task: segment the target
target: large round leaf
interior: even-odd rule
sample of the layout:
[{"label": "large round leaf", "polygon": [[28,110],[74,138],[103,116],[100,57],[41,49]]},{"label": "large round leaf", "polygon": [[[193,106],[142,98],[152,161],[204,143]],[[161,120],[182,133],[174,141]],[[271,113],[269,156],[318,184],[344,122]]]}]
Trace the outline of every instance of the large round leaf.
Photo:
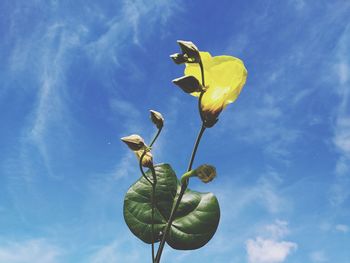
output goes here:
[{"label": "large round leaf", "polygon": [[[211,193],[201,193],[187,189],[183,197],[167,238],[167,242],[172,248],[186,250],[200,248],[208,242],[215,233],[219,222],[220,214],[220,210],[218,202],[215,196]],[[151,214],[151,196],[152,188],[147,180],[142,177],[130,187],[125,197],[124,206],[124,218],[132,233],[145,242],[152,243],[151,225],[152,221]],[[156,202],[154,220],[155,242],[158,242],[160,238],[159,233],[164,230],[170,215],[171,210],[177,198],[176,194],[180,191],[180,186],[176,176],[170,165],[166,164],[155,165],[157,180],[156,192],[155,196]],[[152,174],[148,170],[147,176],[152,179]]]}]

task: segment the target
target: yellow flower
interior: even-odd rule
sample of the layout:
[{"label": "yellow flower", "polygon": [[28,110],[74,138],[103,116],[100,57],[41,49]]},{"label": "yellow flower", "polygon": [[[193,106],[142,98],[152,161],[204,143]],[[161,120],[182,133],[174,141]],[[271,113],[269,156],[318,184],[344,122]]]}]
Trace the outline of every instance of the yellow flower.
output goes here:
[{"label": "yellow flower", "polygon": [[[206,127],[211,127],[215,124],[220,113],[227,105],[235,101],[239,95],[246,81],[247,75],[247,71],[243,63],[240,59],[230,56],[217,56],[213,57],[207,52],[200,52],[200,55],[204,70],[205,91],[201,100],[201,107],[203,120]],[[186,63],[185,74],[187,76],[193,76],[197,78],[197,80],[201,82],[202,78],[200,67],[198,64],[190,63]],[[191,95],[198,97],[201,92],[192,92]]]}]

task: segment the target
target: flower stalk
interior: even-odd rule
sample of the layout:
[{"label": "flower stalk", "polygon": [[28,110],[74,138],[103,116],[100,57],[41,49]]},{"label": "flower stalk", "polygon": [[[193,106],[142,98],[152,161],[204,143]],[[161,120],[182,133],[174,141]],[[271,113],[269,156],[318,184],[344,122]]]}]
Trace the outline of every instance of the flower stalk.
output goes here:
[{"label": "flower stalk", "polygon": [[[167,236],[169,232],[175,216],[177,210],[181,202],[183,196],[187,188],[188,184],[188,179],[186,179],[183,183],[182,181],[180,192],[175,204],[175,205],[172,210],[167,224],[163,234],[162,239],[158,248],[157,254],[155,259],[155,263],[160,263],[161,256],[164,248]],[[198,147],[204,132],[206,129],[202,116],[201,103],[201,99],[204,93],[204,91],[203,90],[200,94],[199,103],[198,102],[199,110],[202,122],[202,125],[196,139],[192,152],[188,166],[187,171],[188,172],[192,170],[193,163],[198,149]],[[202,85],[204,88],[205,84],[204,71],[203,65],[201,60],[200,59],[199,63],[202,79]]]},{"label": "flower stalk", "polygon": [[142,162],[143,164],[143,159],[148,151],[149,151],[159,136],[162,130],[162,127],[159,127],[156,134],[152,140],[152,141],[149,147],[144,149],[142,154],[139,160],[139,168],[142,175],[150,184],[152,186],[151,199],[151,230],[152,240],[151,244],[152,262],[155,262],[155,252],[154,245],[155,241],[154,224],[154,217],[156,202],[155,194],[157,181],[156,174],[153,164],[149,167],[152,174],[152,180],[148,178],[148,177],[145,172],[144,173]]},{"label": "flower stalk", "polygon": [[[155,261],[155,263],[159,263],[161,258],[162,253],[163,251],[167,236],[169,232],[175,216],[177,210],[181,202],[183,196],[187,188],[188,184],[188,179],[183,183],[182,183],[179,195],[176,201],[175,205],[172,210],[167,224],[162,237],[157,253]],[[197,137],[191,156],[187,171],[188,173],[192,168],[193,164],[197,151],[200,142],[203,134],[206,129],[206,127],[202,125]]]}]

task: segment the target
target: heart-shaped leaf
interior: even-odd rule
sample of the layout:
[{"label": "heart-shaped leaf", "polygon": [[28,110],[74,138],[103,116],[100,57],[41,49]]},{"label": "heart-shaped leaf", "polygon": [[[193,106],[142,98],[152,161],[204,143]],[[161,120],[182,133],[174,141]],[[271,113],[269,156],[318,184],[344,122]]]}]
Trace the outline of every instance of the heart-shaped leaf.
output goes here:
[{"label": "heart-shaped leaf", "polygon": [[[188,250],[202,247],[210,240],[215,233],[220,219],[220,210],[218,202],[215,196],[211,193],[201,193],[187,189],[183,197],[176,214],[167,238],[167,243],[172,247],[176,249]],[[132,233],[146,243],[152,243],[151,225],[152,221],[151,214],[151,197],[152,187],[147,180],[142,177],[130,187],[125,197],[124,204],[124,217],[126,222]],[[164,230],[170,215],[172,207],[177,198],[176,195],[180,189],[179,182],[175,174],[170,165],[166,164],[155,165],[157,182],[155,198],[156,202],[154,220],[155,243],[160,240],[159,233]],[[147,171],[147,177],[152,178],[151,171]]]}]

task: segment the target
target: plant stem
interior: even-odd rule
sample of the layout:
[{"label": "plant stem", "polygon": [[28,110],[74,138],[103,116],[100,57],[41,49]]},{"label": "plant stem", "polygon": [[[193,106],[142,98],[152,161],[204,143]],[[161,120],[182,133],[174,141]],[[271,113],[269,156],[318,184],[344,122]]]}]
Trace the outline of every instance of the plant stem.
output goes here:
[{"label": "plant stem", "polygon": [[[174,207],[172,209],[169,219],[162,237],[162,239],[158,248],[157,254],[156,256],[155,263],[160,263],[160,259],[163,251],[166,240],[168,234],[175,216],[175,214],[180,204],[182,198],[187,188],[188,184],[188,178],[181,186],[180,192]],[[202,91],[199,97],[198,106],[202,124],[201,128],[199,132],[193,149],[188,167],[187,172],[191,170],[198,147],[203,134],[206,128],[204,124],[205,124],[203,113],[201,107],[202,98],[205,91],[206,90]],[[201,59],[199,62],[201,73],[202,86],[205,87],[205,84],[204,67]]]},{"label": "plant stem", "polygon": [[[151,200],[152,206],[152,224],[151,228],[152,232],[152,242],[151,246],[152,254],[152,262],[154,262],[154,236],[153,225],[154,209],[153,200],[155,185],[156,182],[154,180],[155,176],[153,176],[153,183],[149,178],[148,178],[143,169],[142,165],[142,161],[147,151],[148,150],[144,150],[144,151],[141,156],[139,162],[139,167],[143,177],[151,184],[152,188]],[[152,170],[152,176],[154,168],[153,165],[150,169]],[[153,170],[151,169],[153,168]]]},{"label": "plant stem", "polygon": [[192,152],[190,161],[188,167],[187,172],[191,170],[198,147],[203,134],[206,128],[204,125],[202,125],[197,137],[194,147]]},{"label": "plant stem", "polygon": [[202,82],[202,86],[205,87],[205,80],[204,73],[204,69],[202,61],[200,61],[199,64],[201,72]]},{"label": "plant stem", "polygon": [[150,145],[149,147],[152,147],[155,142],[160,134],[162,130],[162,128],[158,129],[158,130]]},{"label": "plant stem", "polygon": [[200,116],[202,123],[205,123],[205,120],[203,112],[201,107],[202,103],[202,99],[205,91],[202,91],[199,96],[198,103],[198,108],[200,115]]},{"label": "plant stem", "polygon": [[[147,152],[146,148],[140,158],[139,163],[139,167],[142,174],[145,179],[150,183],[152,187],[151,200],[151,227],[152,241],[151,245],[152,255],[152,262],[154,262],[155,258],[154,245],[155,241],[154,232],[154,212],[156,203],[155,198],[155,193],[157,181],[156,177],[156,173],[153,164],[150,168],[151,172],[152,172],[153,182],[147,177],[143,169],[142,165],[142,161],[144,157]],[[162,129],[161,127],[157,132],[152,141],[149,147],[152,147],[155,142],[160,134]]]},{"label": "plant stem", "polygon": [[[185,182],[185,183],[181,185],[181,187],[179,195],[173,208],[170,215],[167,225],[163,234],[161,242],[159,246],[155,261],[155,263],[159,263],[163,251],[167,236],[169,232],[177,210],[180,204],[182,198],[186,190],[188,185],[188,181]],[[191,156],[187,171],[191,171],[192,167],[200,141],[205,130],[206,129],[204,125],[202,125],[197,137]]]},{"label": "plant stem", "polygon": [[156,203],[156,199],[155,194],[157,181],[156,176],[155,170],[153,166],[151,168],[153,178],[152,191],[151,199],[152,205],[151,217],[152,225],[151,223],[152,239],[152,262],[154,262],[155,258],[154,245],[155,241],[154,230],[154,215]]}]

